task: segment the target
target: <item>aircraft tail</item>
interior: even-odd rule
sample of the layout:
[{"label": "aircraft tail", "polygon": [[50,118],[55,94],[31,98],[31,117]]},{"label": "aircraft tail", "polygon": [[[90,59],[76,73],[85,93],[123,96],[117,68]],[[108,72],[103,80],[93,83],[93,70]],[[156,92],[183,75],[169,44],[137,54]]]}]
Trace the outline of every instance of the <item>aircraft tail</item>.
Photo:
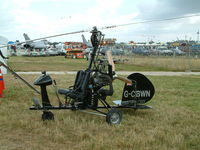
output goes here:
[{"label": "aircraft tail", "polygon": [[82,36],[83,43],[89,48],[93,47],[92,46],[92,44],[85,39],[84,35],[80,35]]},{"label": "aircraft tail", "polygon": [[23,35],[26,41],[29,40],[30,40],[30,39],[26,33],[23,34]]},{"label": "aircraft tail", "polygon": [[155,89],[153,85],[149,79],[143,75],[139,73],[134,73],[130,75],[127,78],[132,81],[132,84],[128,83],[125,83],[122,98],[122,105],[130,105],[134,103],[137,104],[143,104],[151,100],[154,95],[155,91]]},{"label": "aircraft tail", "polygon": [[34,43],[28,40],[31,40],[25,32],[23,35],[25,39],[26,42],[23,46],[26,48],[31,48],[32,47],[32,43]]}]

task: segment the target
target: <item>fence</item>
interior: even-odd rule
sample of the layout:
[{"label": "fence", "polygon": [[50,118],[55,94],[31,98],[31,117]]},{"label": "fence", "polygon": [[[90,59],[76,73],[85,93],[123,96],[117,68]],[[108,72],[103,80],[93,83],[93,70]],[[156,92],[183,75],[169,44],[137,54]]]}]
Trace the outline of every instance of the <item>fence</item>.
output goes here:
[{"label": "fence", "polygon": [[154,55],[150,55],[146,56],[138,55],[133,53],[129,53],[129,54],[117,56],[113,56],[117,59],[124,60],[129,60],[124,62],[125,63],[137,66],[143,66],[148,67],[157,68],[156,70],[176,71],[200,71],[200,55],[195,55],[188,53],[182,56],[174,55],[170,56]]}]

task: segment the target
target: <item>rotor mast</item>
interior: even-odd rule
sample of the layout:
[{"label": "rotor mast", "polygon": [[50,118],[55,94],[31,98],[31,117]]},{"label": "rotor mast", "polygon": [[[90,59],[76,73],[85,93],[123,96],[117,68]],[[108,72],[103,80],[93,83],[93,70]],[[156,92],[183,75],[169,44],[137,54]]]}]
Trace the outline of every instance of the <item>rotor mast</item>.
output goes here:
[{"label": "rotor mast", "polygon": [[88,70],[91,70],[92,66],[93,63],[96,55],[96,53],[98,49],[101,42],[102,33],[101,32],[97,30],[96,25],[91,32],[92,33],[91,37],[91,41],[93,48],[93,52],[92,50],[90,62],[88,68]]}]

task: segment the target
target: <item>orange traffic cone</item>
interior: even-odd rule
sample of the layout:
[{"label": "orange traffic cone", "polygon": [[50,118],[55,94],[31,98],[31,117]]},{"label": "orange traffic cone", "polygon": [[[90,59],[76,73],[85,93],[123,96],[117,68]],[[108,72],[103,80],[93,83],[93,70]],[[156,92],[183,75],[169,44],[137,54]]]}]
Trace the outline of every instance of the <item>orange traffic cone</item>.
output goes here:
[{"label": "orange traffic cone", "polygon": [[4,97],[3,96],[3,91],[5,88],[4,84],[3,75],[1,71],[1,68],[0,70],[0,98]]}]

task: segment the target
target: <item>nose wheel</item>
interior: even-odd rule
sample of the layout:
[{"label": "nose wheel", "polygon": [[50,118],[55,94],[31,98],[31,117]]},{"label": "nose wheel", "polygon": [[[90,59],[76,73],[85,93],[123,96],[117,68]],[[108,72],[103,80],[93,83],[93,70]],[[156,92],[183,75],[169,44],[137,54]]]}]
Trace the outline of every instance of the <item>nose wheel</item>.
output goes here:
[{"label": "nose wheel", "polygon": [[107,113],[106,118],[106,122],[111,125],[114,124],[120,124],[122,119],[122,115],[121,111],[120,111],[116,109],[112,109]]},{"label": "nose wheel", "polygon": [[50,111],[43,111],[42,118],[43,121],[50,120],[54,120],[54,114]]}]

